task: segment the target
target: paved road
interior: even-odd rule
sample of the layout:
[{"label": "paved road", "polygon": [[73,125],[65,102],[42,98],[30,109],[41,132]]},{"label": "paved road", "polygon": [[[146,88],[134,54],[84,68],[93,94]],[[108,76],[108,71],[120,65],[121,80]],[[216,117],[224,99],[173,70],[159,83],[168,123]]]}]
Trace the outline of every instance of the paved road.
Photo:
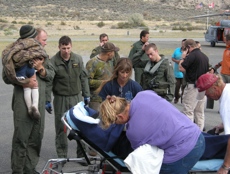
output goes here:
[{"label": "paved road", "polygon": [[[13,119],[11,107],[12,90],[12,86],[4,84],[2,80],[0,80],[0,108],[1,112],[0,131],[1,132],[0,139],[0,174],[11,174],[10,162],[11,144],[13,132]],[[55,142],[54,123],[54,115],[49,115],[51,114],[46,113],[45,135],[44,136],[41,154],[38,166],[36,170],[41,171],[47,160],[52,158],[56,158],[55,145],[54,140]],[[210,64],[215,64],[221,60],[222,54],[225,47],[223,44],[221,46],[220,44],[213,48],[209,46],[209,43],[204,42],[203,39],[199,39],[202,45],[202,50],[207,54],[210,59]],[[218,113],[218,102],[215,102],[215,108],[210,110],[209,108],[205,110],[206,121],[205,126],[207,130],[211,128],[220,122],[220,117]],[[154,41],[158,47],[165,48],[175,48],[180,45],[180,39],[159,39]],[[76,157],[75,152],[76,148],[76,144],[73,140],[69,144],[69,150],[68,157]],[[181,110],[182,106],[181,104],[177,104],[176,107]],[[84,61],[87,61],[86,57],[89,57],[89,55],[84,55]],[[170,57],[172,55],[166,55]],[[0,69],[2,69],[1,64]]]}]

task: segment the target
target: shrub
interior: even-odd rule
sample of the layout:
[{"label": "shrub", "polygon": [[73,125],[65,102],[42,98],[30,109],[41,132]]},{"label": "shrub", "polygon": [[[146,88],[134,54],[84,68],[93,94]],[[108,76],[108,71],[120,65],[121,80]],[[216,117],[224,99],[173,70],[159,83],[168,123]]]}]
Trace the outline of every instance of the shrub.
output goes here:
[{"label": "shrub", "polygon": [[27,23],[23,21],[19,21],[19,24],[25,24]]},{"label": "shrub", "polygon": [[60,24],[62,25],[66,25],[67,24],[63,21],[62,20]]},{"label": "shrub", "polygon": [[4,35],[6,36],[13,35],[13,32],[8,29],[7,29],[5,30],[4,31]]},{"label": "shrub", "polygon": [[0,18],[0,22],[3,23],[7,23],[7,20],[1,19]]},{"label": "shrub", "polygon": [[52,23],[51,22],[47,22],[46,25],[49,26],[50,25],[51,27]]},{"label": "shrub", "polygon": [[131,26],[136,27],[146,26],[145,25],[143,19],[143,15],[138,13],[135,13],[128,18],[128,22]]},{"label": "shrub", "polygon": [[72,27],[75,29],[73,30],[80,30],[80,28],[81,27],[77,26]]},{"label": "shrub", "polygon": [[96,25],[100,28],[106,25],[105,24],[103,21],[100,22]]},{"label": "shrub", "polygon": [[34,23],[31,21],[28,22],[29,25],[33,25]]},{"label": "shrub", "polygon": [[132,28],[132,25],[130,23],[126,22],[119,22],[117,25],[119,30],[120,29]]},{"label": "shrub", "polygon": [[13,24],[17,24],[17,22],[15,21],[10,22]]}]

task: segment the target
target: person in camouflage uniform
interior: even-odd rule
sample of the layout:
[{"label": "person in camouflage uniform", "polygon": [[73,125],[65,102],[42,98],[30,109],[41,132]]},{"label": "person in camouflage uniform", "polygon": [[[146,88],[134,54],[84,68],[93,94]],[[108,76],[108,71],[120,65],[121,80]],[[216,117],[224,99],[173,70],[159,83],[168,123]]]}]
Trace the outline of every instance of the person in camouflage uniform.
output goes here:
[{"label": "person in camouflage uniform", "polygon": [[[155,44],[153,43],[145,43],[140,51],[134,54],[133,59],[133,65],[137,67],[144,68],[144,71],[141,77],[141,86],[142,86],[144,90],[151,90],[155,91],[158,95],[164,98],[168,101],[170,102],[172,101],[174,97],[175,85],[175,78],[173,73],[173,69],[168,60],[163,55],[159,55],[158,50]],[[145,53],[149,56],[149,60],[141,60],[140,57]]]},{"label": "person in camouflage uniform", "polygon": [[[142,46],[147,42],[148,42],[149,38],[149,32],[145,30],[142,30],[140,34],[140,40],[136,42],[133,44],[128,57],[129,57],[131,61],[132,61],[134,54],[141,50],[142,50]],[[135,81],[139,83],[140,85],[141,81],[141,76],[143,72],[143,68],[139,68],[138,63],[137,65],[133,65],[134,70],[135,74]],[[147,55],[145,53],[140,57],[139,58],[139,59],[144,60],[149,60]]]},{"label": "person in camouflage uniform", "polygon": [[[90,95],[87,72],[84,67],[83,61],[81,56],[72,52],[72,43],[71,39],[67,36],[62,36],[59,40],[59,51],[51,59],[52,66],[54,70],[55,74],[52,85],[52,87],[48,87],[50,90],[49,95],[51,95],[51,88],[54,96],[53,102],[55,118],[56,142],[56,151],[59,158],[66,158],[68,150],[67,137],[67,133],[65,127],[61,121],[61,118],[65,112],[78,103],[83,100],[82,96],[88,103]],[[77,157],[84,157],[79,147],[77,147]]]},{"label": "person in camouflage uniform", "polygon": [[98,94],[97,90],[100,86],[103,81],[109,80],[112,75],[113,67],[109,62],[109,60],[110,60],[114,57],[115,51],[119,51],[119,48],[115,47],[113,43],[107,42],[101,47],[101,53],[97,56],[89,60],[86,65],[86,69],[88,70],[89,78],[89,83],[91,96],[91,100],[89,104],[90,107],[96,110],[99,110],[99,106],[102,101],[101,97]]},{"label": "person in camouflage uniform", "polygon": [[[99,42],[100,40],[99,46],[98,46],[92,50],[92,52],[90,56],[90,59],[94,58],[96,56],[101,53],[101,48],[105,43],[109,41],[109,38],[107,34],[103,33],[99,36]],[[120,54],[119,56],[118,51],[115,51],[114,58],[113,56],[112,60],[109,60],[109,62],[113,67],[115,66],[117,62],[120,57]]]},{"label": "person in camouflage uniform", "polygon": [[[13,114],[14,122],[14,131],[12,143],[11,162],[12,174],[35,174],[40,173],[35,171],[36,165],[38,164],[44,132],[45,118],[45,98],[46,82],[52,81],[54,74],[53,70],[47,57],[41,60],[37,59],[33,61],[34,66],[37,71],[36,74],[36,78],[38,83],[39,93],[39,105],[38,109],[40,113],[41,117],[37,120],[30,117],[28,111],[24,98],[24,93],[22,85],[16,83],[6,75],[6,71],[3,66],[2,78],[6,84],[12,84],[14,88],[13,90],[12,105]],[[15,47],[8,47],[3,51],[2,58],[4,59],[8,57],[13,50],[21,47],[22,45],[30,47],[29,42],[32,40],[24,38],[30,38],[36,30],[32,26],[26,25],[21,27],[20,32],[20,37],[15,43],[20,43],[13,46]],[[34,81],[29,81],[29,86],[33,85]],[[29,52],[28,48],[24,49],[25,53]]]}]

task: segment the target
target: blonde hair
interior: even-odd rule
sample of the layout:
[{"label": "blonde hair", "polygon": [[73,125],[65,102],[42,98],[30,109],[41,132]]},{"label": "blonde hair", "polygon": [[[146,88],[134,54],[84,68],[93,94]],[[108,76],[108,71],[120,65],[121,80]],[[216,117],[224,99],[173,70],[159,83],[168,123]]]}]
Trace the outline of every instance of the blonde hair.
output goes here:
[{"label": "blonde hair", "polygon": [[217,80],[214,84],[214,85],[220,87],[224,85],[224,82],[221,75],[219,74],[215,75],[219,78]]},{"label": "blonde hair", "polygon": [[112,99],[108,99],[108,98],[102,102],[100,106],[99,113],[101,120],[101,127],[105,129],[110,127],[111,124],[114,124],[117,118],[117,115],[123,112],[128,104],[128,100],[127,102],[126,99],[119,97],[112,96],[116,99],[115,100],[114,102],[109,101]]}]

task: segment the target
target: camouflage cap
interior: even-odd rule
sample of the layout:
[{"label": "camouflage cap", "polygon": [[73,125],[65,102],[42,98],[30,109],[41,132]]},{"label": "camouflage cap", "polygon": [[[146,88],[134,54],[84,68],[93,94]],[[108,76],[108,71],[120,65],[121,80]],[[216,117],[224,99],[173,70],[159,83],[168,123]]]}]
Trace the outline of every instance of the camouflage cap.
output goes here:
[{"label": "camouflage cap", "polygon": [[101,52],[105,53],[115,51],[119,51],[119,48],[114,46],[116,45],[112,44],[114,43],[109,42],[105,43],[101,48]]}]

